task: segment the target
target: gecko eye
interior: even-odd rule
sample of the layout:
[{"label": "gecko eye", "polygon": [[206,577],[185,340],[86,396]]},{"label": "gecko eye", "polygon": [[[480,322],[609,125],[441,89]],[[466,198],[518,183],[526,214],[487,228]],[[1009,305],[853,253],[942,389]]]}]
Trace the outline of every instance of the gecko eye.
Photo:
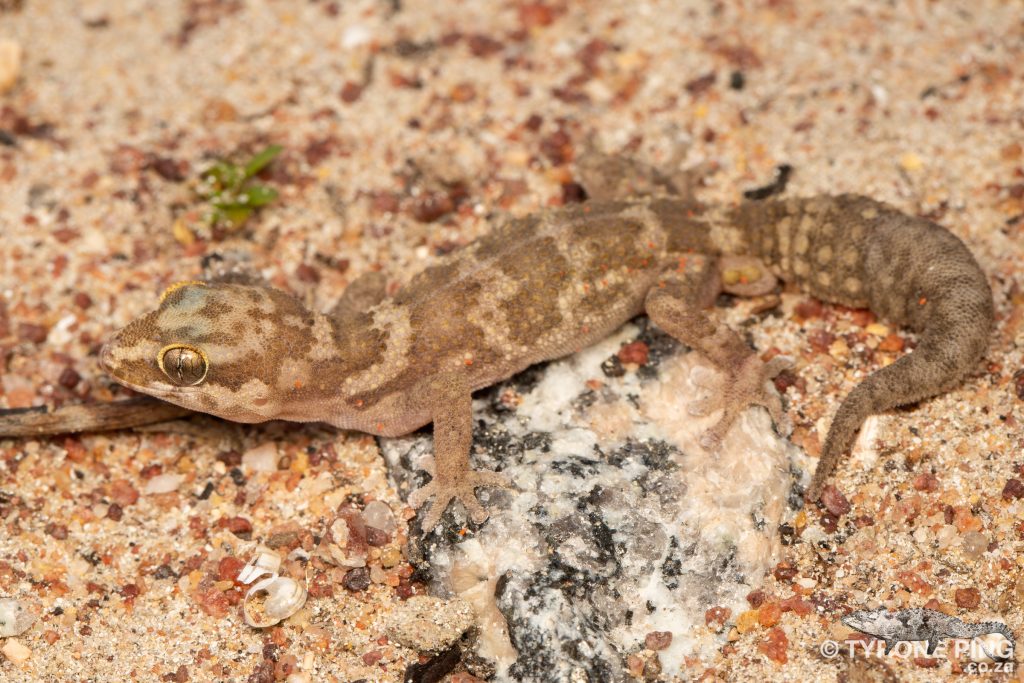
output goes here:
[{"label": "gecko eye", "polygon": [[173,344],[164,347],[158,354],[157,361],[162,372],[175,384],[179,386],[192,386],[200,384],[205,378],[209,368],[208,357],[198,348],[182,344]]}]

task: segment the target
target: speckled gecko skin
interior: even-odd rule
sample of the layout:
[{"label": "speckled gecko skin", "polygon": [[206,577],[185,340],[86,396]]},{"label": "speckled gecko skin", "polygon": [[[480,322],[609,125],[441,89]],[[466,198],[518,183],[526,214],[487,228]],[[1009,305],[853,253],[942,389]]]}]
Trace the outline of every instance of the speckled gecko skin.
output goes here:
[{"label": "speckled gecko skin", "polygon": [[392,297],[386,297],[380,275],[357,279],[330,314],[311,312],[292,296],[270,288],[218,282],[184,283],[166,291],[158,308],[118,332],[102,350],[102,363],[119,383],[191,409],[245,423],[269,420],[321,421],[378,435],[401,435],[433,422],[435,455],[431,481],[409,497],[415,507],[434,499],[422,527],[432,529],[452,499],[459,499],[478,523],[488,515],[475,496],[475,487],[509,485],[499,473],[472,470],[469,463],[472,432],[471,392],[511,376],[533,364],[569,354],[596,342],[644,310],[659,327],[698,351],[725,374],[724,388],[692,409],[697,414],[723,410],[721,419],[702,436],[702,445],[713,451],[741,411],[751,404],[766,406],[778,426],[786,422],[781,402],[770,381],[787,363],[780,357],[764,364],[734,331],[717,323],[707,309],[721,290],[748,296],[772,290],[778,276],[821,299],[870,309],[921,333],[917,349],[861,382],[842,403],[832,423],[808,496],[814,501],[867,416],[947,390],[962,380],[986,351],[994,312],[988,281],[965,246],[945,229],[867,198],[850,195],[752,202],[730,207],[707,207],[684,195],[617,200],[643,183],[624,182],[622,163],[580,163],[591,201],[510,221],[423,271]]},{"label": "speckled gecko skin", "polygon": [[949,638],[969,639],[990,634],[998,633],[1008,640],[1007,657],[995,656],[983,647],[992,660],[998,661],[1013,658],[1014,636],[1007,626],[1000,622],[968,623],[939,611],[925,608],[912,608],[891,612],[882,607],[874,610],[859,610],[845,616],[840,620],[848,626],[885,641],[885,654],[889,654],[898,642],[927,641],[927,655],[932,655],[942,640]]}]

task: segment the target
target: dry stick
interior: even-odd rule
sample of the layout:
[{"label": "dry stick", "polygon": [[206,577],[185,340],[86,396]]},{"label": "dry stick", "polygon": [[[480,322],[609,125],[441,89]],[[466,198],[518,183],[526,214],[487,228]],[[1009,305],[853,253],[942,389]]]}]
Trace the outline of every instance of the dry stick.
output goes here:
[{"label": "dry stick", "polygon": [[139,397],[125,400],[94,404],[66,406],[53,410],[42,407],[0,410],[0,437],[46,436],[50,435],[90,431],[103,431],[130,428],[171,420],[194,413],[188,409],[148,397]]}]

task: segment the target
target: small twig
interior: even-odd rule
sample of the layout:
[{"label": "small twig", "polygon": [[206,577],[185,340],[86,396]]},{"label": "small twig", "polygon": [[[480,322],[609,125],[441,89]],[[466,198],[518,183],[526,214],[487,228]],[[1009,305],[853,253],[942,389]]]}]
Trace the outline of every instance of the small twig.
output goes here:
[{"label": "small twig", "polygon": [[131,428],[175,419],[194,413],[188,409],[148,397],[140,397],[119,401],[93,404],[65,406],[54,410],[41,407],[0,410],[0,438],[9,437],[44,436],[69,433],[103,431]]}]

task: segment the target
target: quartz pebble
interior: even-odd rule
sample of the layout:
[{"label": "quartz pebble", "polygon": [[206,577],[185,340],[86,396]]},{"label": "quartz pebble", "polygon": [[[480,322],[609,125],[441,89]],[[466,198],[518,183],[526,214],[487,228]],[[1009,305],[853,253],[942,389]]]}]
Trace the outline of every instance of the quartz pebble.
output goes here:
[{"label": "quartz pebble", "polygon": [[147,481],[143,492],[149,495],[168,493],[176,490],[185,479],[183,475],[171,473],[156,476]]},{"label": "quartz pebble", "polygon": [[277,469],[278,457],[278,450],[276,444],[272,442],[267,442],[246,451],[242,457],[242,466],[249,472],[275,472]]},{"label": "quartz pebble", "polygon": [[0,637],[16,636],[26,631],[34,622],[35,618],[20,601],[10,598],[0,598]]},{"label": "quartz pebble", "polygon": [[16,83],[20,73],[22,49],[19,43],[9,39],[0,39],[0,95],[11,89]]},{"label": "quartz pebble", "polygon": [[388,505],[380,501],[372,501],[366,505],[362,513],[366,526],[384,531],[388,534],[393,533],[396,528],[396,524],[393,512]]},{"label": "quartz pebble", "polygon": [[474,614],[469,604],[464,600],[458,598],[447,600],[431,596],[415,596],[402,603],[387,617],[387,634],[402,645],[420,652],[439,652],[446,649],[466,631],[474,622]]},{"label": "quartz pebble", "polygon": [[31,655],[31,650],[17,640],[12,638],[6,642],[0,650],[8,660],[16,664],[21,664],[28,660]]},{"label": "quartz pebble", "polygon": [[979,559],[982,554],[986,551],[989,543],[987,537],[982,533],[975,531],[967,532],[963,537],[963,551],[966,556],[971,559]]}]

